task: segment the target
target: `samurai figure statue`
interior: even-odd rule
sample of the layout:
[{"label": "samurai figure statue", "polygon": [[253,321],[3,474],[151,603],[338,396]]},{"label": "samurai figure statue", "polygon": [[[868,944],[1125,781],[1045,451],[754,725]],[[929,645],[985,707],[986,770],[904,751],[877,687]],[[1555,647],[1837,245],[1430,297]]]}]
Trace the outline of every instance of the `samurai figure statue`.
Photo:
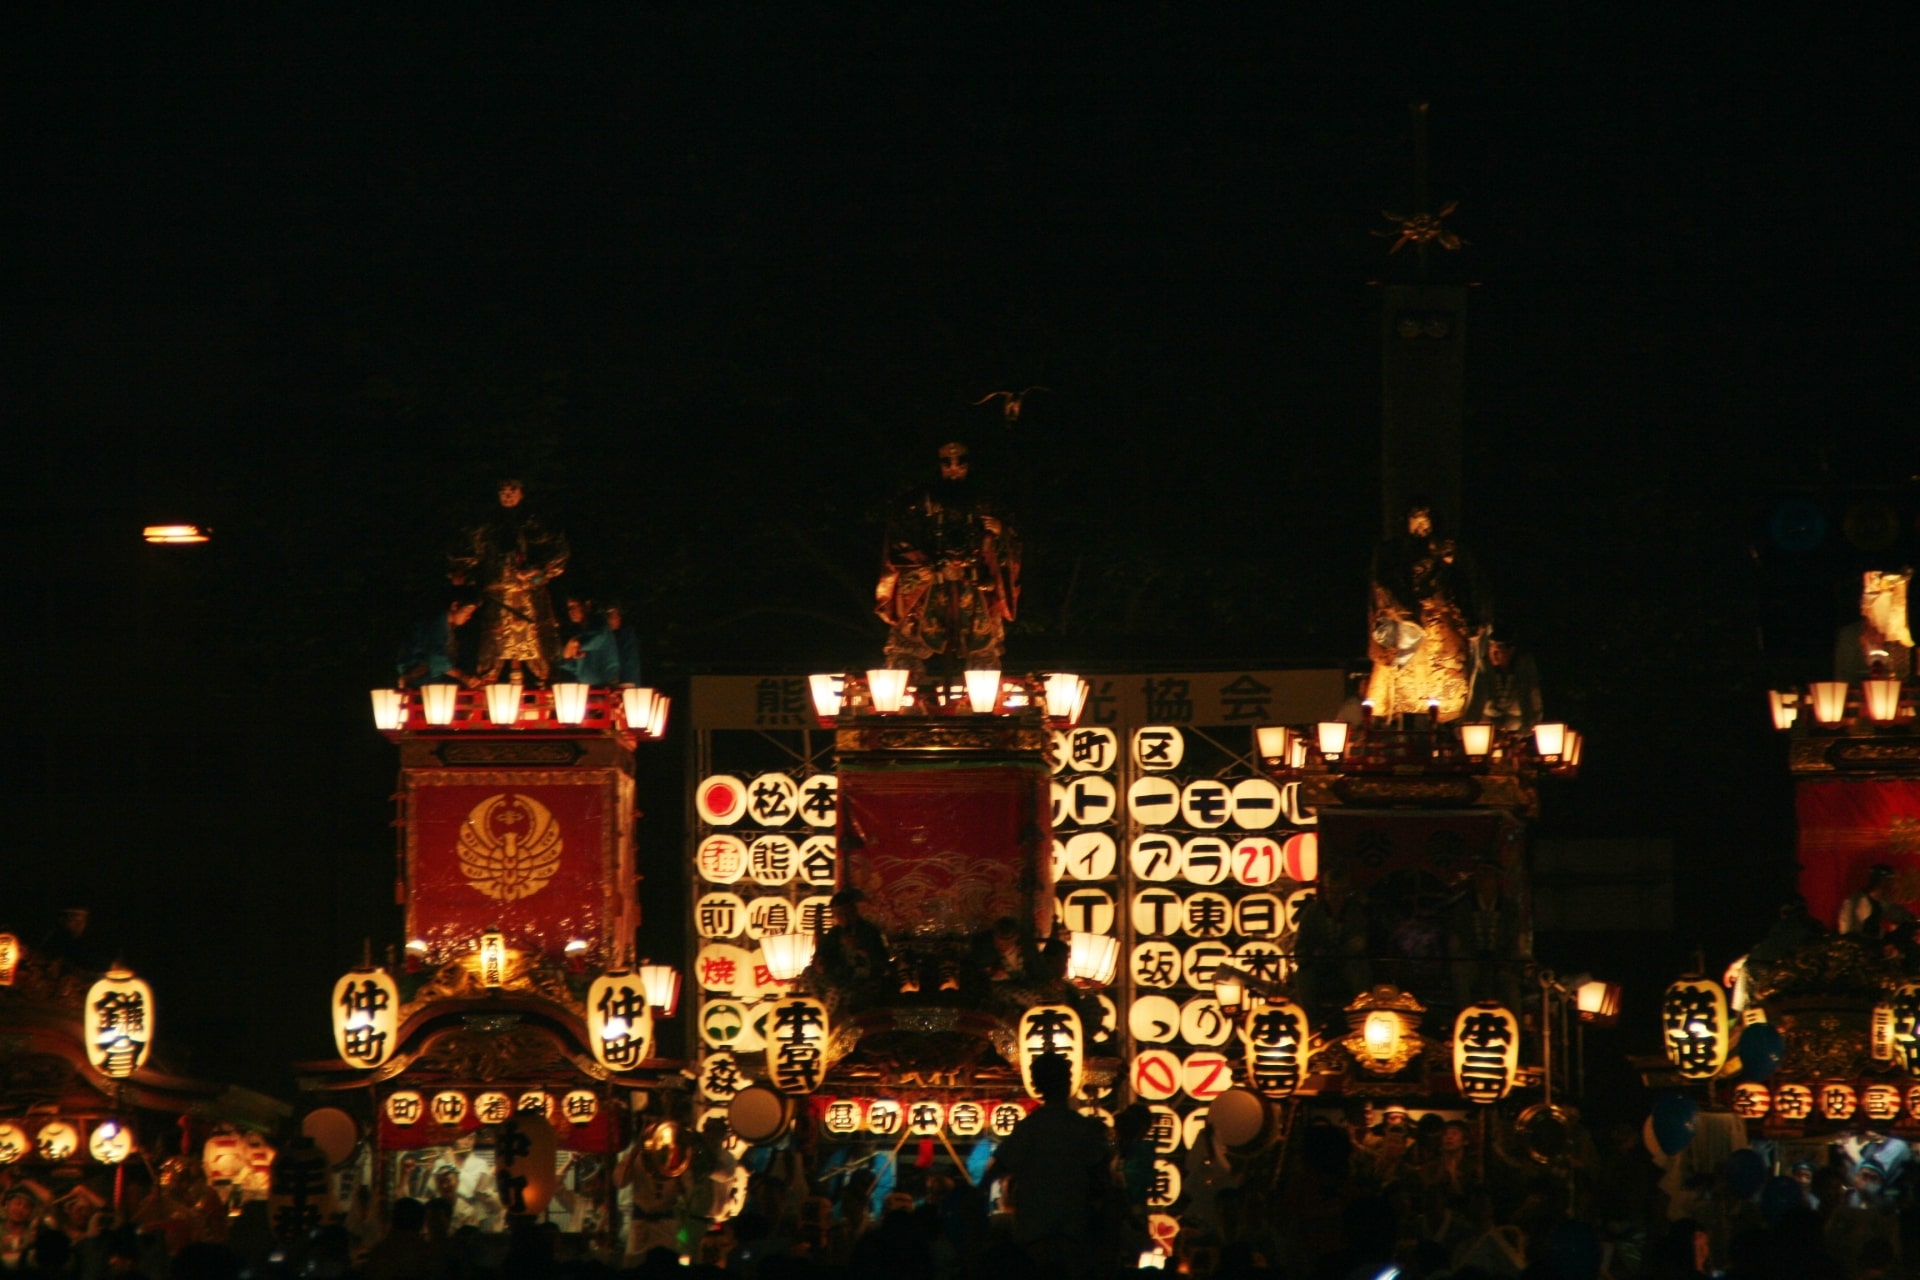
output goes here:
[{"label": "samurai figure statue", "polygon": [[546,682],[558,658],[558,627],[548,584],[563,573],[570,553],[565,535],[545,525],[524,506],[524,487],[518,479],[503,479],[498,486],[499,510],[489,519],[462,532],[449,558],[449,575],[456,584],[473,584],[481,592],[481,641],[476,673],[482,682],[498,681],[504,668],[516,662],[538,682]]},{"label": "samurai figure statue", "polygon": [[1467,703],[1480,650],[1492,624],[1490,603],[1470,557],[1452,538],[1440,535],[1430,505],[1421,499],[1408,503],[1405,531],[1380,543],[1373,559],[1368,653],[1374,664],[1367,691],[1377,716],[1435,712],[1440,723],[1459,719]]},{"label": "samurai figure statue", "polygon": [[1006,624],[1017,615],[1021,545],[1007,518],[972,479],[968,445],[952,440],[939,447],[940,480],[911,492],[899,502],[888,523],[881,575],[876,588],[876,613],[890,627],[884,650],[888,666],[924,674],[936,658],[942,675],[964,670],[1001,668]]}]

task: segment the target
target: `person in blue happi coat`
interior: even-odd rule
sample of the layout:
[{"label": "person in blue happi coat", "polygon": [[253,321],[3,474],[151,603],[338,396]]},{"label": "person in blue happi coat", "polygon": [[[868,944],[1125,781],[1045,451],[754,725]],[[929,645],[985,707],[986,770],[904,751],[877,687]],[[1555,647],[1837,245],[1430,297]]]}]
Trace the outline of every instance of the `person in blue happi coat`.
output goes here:
[{"label": "person in blue happi coat", "polygon": [[473,689],[483,682],[470,672],[462,654],[462,630],[474,615],[479,605],[478,592],[471,587],[454,586],[446,606],[415,624],[396,667],[399,687],[404,688],[427,684],[456,683]]}]

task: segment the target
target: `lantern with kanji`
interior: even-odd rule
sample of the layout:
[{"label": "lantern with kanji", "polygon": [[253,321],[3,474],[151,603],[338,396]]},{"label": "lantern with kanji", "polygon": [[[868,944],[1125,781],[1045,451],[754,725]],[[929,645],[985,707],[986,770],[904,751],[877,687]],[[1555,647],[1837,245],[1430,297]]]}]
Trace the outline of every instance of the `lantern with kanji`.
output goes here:
[{"label": "lantern with kanji", "polygon": [[1082,1084],[1083,1062],[1083,1036],[1079,1014],[1068,1005],[1051,1004],[1031,1007],[1020,1018],[1017,1035],[1019,1061],[1023,1082],[1030,1097],[1040,1097],[1034,1085],[1032,1070],[1036,1062],[1045,1057],[1060,1057],[1068,1064],[1071,1094],[1078,1095]]},{"label": "lantern with kanji", "polygon": [[355,1067],[372,1069],[386,1062],[396,1046],[398,1029],[399,993],[393,978],[382,969],[367,965],[344,974],[335,985],[332,1002],[333,1029],[336,1048],[342,1060]]},{"label": "lantern with kanji", "polygon": [[1904,982],[1895,989],[1889,1002],[1890,1027],[1889,1032],[1893,1054],[1909,1072],[1920,1070],[1920,982]]},{"label": "lantern with kanji", "polygon": [[72,1157],[79,1148],[80,1136],[75,1126],[63,1120],[53,1120],[41,1126],[36,1136],[36,1148],[40,1159],[52,1163],[62,1162]]},{"label": "lantern with kanji", "polygon": [[1860,1110],[1871,1120],[1877,1123],[1889,1123],[1898,1118],[1902,1105],[1901,1092],[1895,1084],[1883,1082],[1865,1084],[1860,1090]]},{"label": "lantern with kanji", "polygon": [[901,1132],[903,1125],[903,1110],[898,1100],[887,1098],[875,1098],[868,1104],[866,1112],[866,1127],[869,1133],[880,1136],[891,1136]]},{"label": "lantern with kanji", "polygon": [[308,1137],[297,1137],[272,1158],[269,1184],[271,1219],[275,1235],[284,1241],[303,1240],[324,1222],[332,1207],[327,1176],[327,1157]]},{"label": "lantern with kanji", "polygon": [[557,1141],[554,1129],[544,1118],[530,1113],[511,1113],[495,1130],[495,1175],[496,1191],[503,1207],[510,1216],[539,1216],[546,1211],[557,1183],[556,1168]]},{"label": "lantern with kanji", "polygon": [[19,1124],[9,1121],[0,1121],[0,1165],[12,1164],[24,1159],[32,1149],[32,1143],[27,1133]]},{"label": "lantern with kanji", "polygon": [[1453,1041],[1453,1062],[1455,1083],[1462,1097],[1475,1103],[1494,1103],[1506,1096],[1513,1086],[1519,1065],[1520,1028],[1515,1014],[1496,1002],[1485,1001],[1461,1010],[1456,1020]]},{"label": "lantern with kanji", "polygon": [[1739,1083],[1734,1088],[1731,1107],[1735,1114],[1745,1119],[1763,1119],[1773,1106],[1771,1092],[1766,1084],[1749,1081]]},{"label": "lantern with kanji", "polygon": [[587,1038],[595,1059],[610,1071],[623,1072],[634,1070],[650,1057],[652,1052],[653,1020],[646,989],[640,976],[622,969],[603,974],[590,985],[587,1003]]},{"label": "lantern with kanji", "polygon": [[1785,1121],[1803,1121],[1813,1111],[1814,1099],[1811,1088],[1803,1084],[1790,1083],[1777,1086],[1774,1091],[1773,1102],[1773,1113]]},{"label": "lantern with kanji", "polygon": [[1310,1028],[1306,1012],[1291,1000],[1254,1001],[1247,1015],[1245,1035],[1248,1080],[1254,1089],[1267,1097],[1282,1098],[1292,1095],[1306,1077],[1309,1058]]},{"label": "lantern with kanji", "polygon": [[1664,1045],[1668,1056],[1682,1076],[1692,1079],[1709,1079],[1716,1075],[1726,1063],[1730,1048],[1730,1014],[1725,990],[1718,984],[1705,979],[1691,978],[1674,982],[1666,990],[1661,1007]]},{"label": "lantern with kanji", "polygon": [[987,1109],[983,1104],[970,1100],[954,1101],[947,1109],[947,1124],[949,1132],[956,1138],[975,1138],[985,1131],[987,1124]]},{"label": "lantern with kanji", "polygon": [[811,1094],[822,1084],[827,1067],[828,1021],[826,1005],[817,999],[805,996],[784,996],[773,1001],[766,1019],[767,1069],[773,1085],[784,1094]]},{"label": "lantern with kanji", "polygon": [[1819,1104],[1821,1112],[1828,1120],[1843,1121],[1851,1119],[1858,1107],[1858,1094],[1850,1082],[1830,1081],[1820,1085]]},{"label": "lantern with kanji", "polygon": [[907,1105],[907,1125],[909,1133],[914,1137],[927,1138],[937,1136],[943,1127],[945,1120],[944,1107],[937,1100],[921,1099]]},{"label": "lantern with kanji", "polygon": [[426,1104],[420,1093],[412,1090],[401,1090],[388,1095],[384,1105],[384,1113],[388,1121],[398,1127],[410,1127],[419,1121],[426,1112]]},{"label": "lantern with kanji", "polygon": [[823,1128],[829,1133],[840,1136],[857,1133],[861,1127],[862,1113],[858,1102],[850,1099],[836,1099],[827,1103],[821,1113]]},{"label": "lantern with kanji", "polygon": [[13,986],[22,952],[21,945],[17,936],[9,932],[0,931],[0,987]]},{"label": "lantern with kanji", "polygon": [[89,1139],[89,1153],[95,1161],[106,1164],[120,1164],[132,1153],[135,1145],[132,1132],[127,1126],[116,1119],[105,1120],[95,1128]]},{"label": "lantern with kanji", "polygon": [[90,988],[84,1005],[85,1039],[89,1060],[96,1069],[112,1078],[127,1078],[144,1065],[149,1057],[154,1025],[154,1003],[150,987],[129,970],[117,964]]}]

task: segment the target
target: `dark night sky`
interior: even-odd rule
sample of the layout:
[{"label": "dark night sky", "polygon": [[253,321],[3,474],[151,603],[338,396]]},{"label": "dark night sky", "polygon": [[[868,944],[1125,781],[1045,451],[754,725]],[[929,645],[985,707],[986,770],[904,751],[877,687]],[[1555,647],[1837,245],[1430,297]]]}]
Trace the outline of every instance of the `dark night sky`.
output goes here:
[{"label": "dark night sky", "polygon": [[[4,184],[9,556],[0,613],[16,678],[1,781],[11,800],[0,914],[32,929],[57,899],[80,895],[180,1011],[175,1055],[190,1069],[284,1088],[277,1061],[325,1052],[322,989],[367,933],[388,937],[390,749],[365,730],[365,692],[434,571],[440,537],[507,467],[575,534],[579,575],[635,602],[661,679],[713,664],[795,669],[862,662],[879,640],[865,616],[880,497],[916,468],[929,432],[987,389],[1045,383],[1021,429],[988,444],[1028,527],[1030,662],[1347,662],[1361,653],[1364,561],[1377,522],[1378,336],[1381,210],[1411,204],[1407,102],[1432,100],[1432,193],[1455,200],[1471,280],[1465,523],[1511,622],[1535,642],[1554,708],[1592,731],[1588,776],[1550,797],[1550,832],[1676,838],[1685,929],[1654,950],[1735,946],[1788,875],[1792,835],[1778,748],[1759,723],[1766,679],[1808,678],[1819,642],[1761,626],[1787,597],[1826,609],[1846,554],[1791,566],[1758,549],[1771,494],[1907,479],[1915,458],[1913,112],[1893,30],[1819,16],[1774,29],[1721,5],[1636,20],[1595,8],[1480,20],[1376,8],[1288,22],[1165,4],[924,15],[917,6],[624,6],[426,16],[305,7],[280,12],[56,11],[8,15]],[[160,516],[212,520],[221,539],[192,558],[146,552],[133,530]],[[652,765],[649,848],[670,859],[677,802],[664,750]]]}]

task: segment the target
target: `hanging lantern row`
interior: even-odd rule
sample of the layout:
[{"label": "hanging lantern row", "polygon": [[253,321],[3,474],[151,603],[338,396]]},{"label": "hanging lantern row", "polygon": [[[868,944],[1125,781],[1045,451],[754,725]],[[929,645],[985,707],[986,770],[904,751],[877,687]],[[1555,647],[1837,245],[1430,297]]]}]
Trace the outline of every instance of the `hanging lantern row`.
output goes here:
[{"label": "hanging lantern row", "polygon": [[944,1103],[935,1099],[861,1099],[833,1098],[818,1105],[822,1128],[830,1134],[845,1137],[864,1133],[882,1137],[897,1136],[905,1132],[918,1136],[934,1136],[942,1130],[956,1138],[994,1137],[1005,1138],[1028,1112],[1029,1104],[1017,1101],[960,1100]]},{"label": "hanging lantern row", "polygon": [[[593,686],[573,682],[558,682],[545,691],[527,691],[520,683],[496,683],[485,686],[483,696],[475,699],[457,684],[426,684],[414,691],[381,687],[370,691],[375,728],[382,732],[397,732],[411,727],[416,706],[420,722],[426,726],[513,729],[581,726],[593,719]],[[610,697],[602,714],[609,724],[615,724],[615,707],[626,730],[648,741],[664,738],[671,698],[651,688],[623,688],[616,704]],[[465,718],[461,714],[463,700],[468,708]]]},{"label": "hanging lantern row", "polygon": [[926,715],[1007,715],[1042,706],[1047,719],[1059,727],[1078,723],[1089,694],[1089,683],[1073,673],[1051,673],[1037,678],[1005,677],[999,670],[967,670],[961,682],[950,684],[924,680],[915,685],[913,671],[884,668],[867,670],[863,675],[842,673],[819,673],[808,678],[816,715],[823,726],[830,727],[844,711],[894,716],[910,710]]},{"label": "hanging lantern row", "polygon": [[1849,705],[1857,709],[1852,722],[1872,726],[1890,726],[1903,719],[1913,720],[1913,707],[1909,703],[1903,716],[1902,697],[1903,687],[1901,679],[1888,677],[1859,681],[1859,698],[1850,703],[1851,685],[1845,681],[1813,681],[1803,693],[1797,689],[1768,691],[1768,704],[1772,723],[1777,730],[1787,731],[1797,723],[1803,710],[1811,713],[1811,724],[1825,730],[1842,730],[1849,722]]},{"label": "hanging lantern row", "polygon": [[[1529,734],[1502,736],[1492,723],[1466,721],[1455,726],[1458,738],[1457,758],[1480,765],[1497,756],[1518,761],[1526,760],[1557,773],[1577,773],[1582,760],[1584,740],[1580,732],[1561,722],[1537,723]],[[1257,752],[1270,771],[1287,772],[1304,770],[1317,759],[1326,766],[1335,766],[1356,755],[1364,755],[1373,721],[1369,719],[1358,725],[1341,720],[1320,722],[1302,729],[1286,726],[1267,725],[1256,727]],[[1436,760],[1456,755],[1450,740],[1436,735],[1431,750]]]},{"label": "hanging lantern row", "polygon": [[[54,1119],[30,1121],[0,1119],[0,1166],[32,1161],[60,1163],[74,1159],[81,1149],[83,1122]],[[139,1148],[132,1129],[119,1119],[106,1119],[94,1126],[86,1141],[86,1151],[94,1161],[104,1164],[119,1164]]]},{"label": "hanging lantern row", "polygon": [[471,1118],[478,1124],[500,1124],[522,1113],[540,1117],[552,1124],[589,1125],[598,1117],[601,1103],[597,1092],[582,1087],[560,1094],[544,1090],[527,1090],[512,1094],[494,1089],[471,1094],[458,1090],[442,1090],[427,1094],[413,1090],[401,1090],[388,1094],[381,1109],[385,1119],[396,1127],[407,1128],[420,1124],[458,1130]]},{"label": "hanging lantern row", "polygon": [[1920,1123],[1920,1084],[1903,1085],[1885,1081],[1864,1081],[1830,1080],[1806,1082],[1741,1082],[1734,1086],[1730,1104],[1734,1114],[1750,1120],[1774,1119],[1796,1123],[1816,1116],[1835,1123],[1858,1119],[1880,1124],[1900,1122],[1904,1113],[1906,1124]]}]

